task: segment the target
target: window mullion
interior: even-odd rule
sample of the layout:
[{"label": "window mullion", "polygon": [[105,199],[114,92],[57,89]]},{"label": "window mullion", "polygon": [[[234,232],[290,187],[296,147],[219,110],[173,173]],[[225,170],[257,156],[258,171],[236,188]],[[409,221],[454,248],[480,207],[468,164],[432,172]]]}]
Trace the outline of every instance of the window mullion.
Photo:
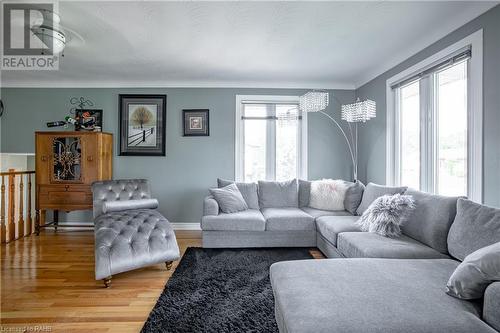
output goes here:
[{"label": "window mullion", "polygon": [[[267,124],[266,129],[267,127],[266,154],[266,178],[269,180],[275,180],[276,170],[276,121],[272,119],[266,121]],[[276,104],[268,104],[267,107],[268,116],[275,117],[276,115]]]},{"label": "window mullion", "polygon": [[392,130],[394,134],[394,141],[393,152],[395,157],[394,162],[393,170],[394,170],[393,180],[393,184],[397,185],[401,185],[402,171],[401,164],[402,166],[401,135],[401,88],[396,88],[394,96],[395,105],[394,124]]}]

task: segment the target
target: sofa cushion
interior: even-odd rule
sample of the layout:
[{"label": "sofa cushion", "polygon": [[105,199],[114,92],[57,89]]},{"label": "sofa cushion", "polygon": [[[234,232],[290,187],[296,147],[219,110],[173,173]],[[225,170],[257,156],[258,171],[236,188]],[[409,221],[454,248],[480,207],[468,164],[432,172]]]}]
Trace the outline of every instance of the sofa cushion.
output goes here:
[{"label": "sofa cushion", "polygon": [[449,276],[459,263],[453,260],[416,260],[372,259],[324,259],[281,262],[273,264],[270,269],[270,278],[275,298],[276,314],[281,332],[296,333],[354,333],[363,332],[396,333],[406,332],[413,333],[439,333],[443,332],[466,333],[495,333],[493,329],[480,319],[481,313],[479,304],[450,297],[442,290]]},{"label": "sofa cushion", "polygon": [[352,215],[348,212],[344,210],[345,211],[337,211],[321,210],[309,207],[301,207],[302,210],[316,219],[317,218],[323,216],[350,216]]},{"label": "sofa cushion", "polygon": [[103,214],[97,217],[94,224],[95,268],[95,280],[106,278],[115,274],[139,268],[178,259],[179,251],[174,231],[168,220],[157,211],[152,209],[136,209]]},{"label": "sofa cushion", "polygon": [[268,208],[291,207],[298,207],[298,189],[297,180],[295,179],[293,180],[280,182],[272,181],[258,181],[259,191],[259,203],[261,208]]},{"label": "sofa cushion", "polygon": [[500,282],[492,282],[486,289],[484,294],[483,311],[483,319],[493,327],[500,332],[500,317],[499,313],[500,305]]},{"label": "sofa cushion", "polygon": [[337,247],[344,256],[350,258],[387,258],[410,259],[432,259],[447,258],[449,257],[423,244],[404,235],[397,238],[389,238],[374,233],[364,232],[345,232],[338,235],[337,240]]},{"label": "sofa cushion", "polygon": [[361,181],[357,180],[355,183],[350,182],[346,182],[348,185],[345,196],[344,203],[344,208],[349,212],[354,215],[356,215],[357,208],[358,208],[362,200],[363,194],[365,189],[365,185]]},{"label": "sofa cushion", "polygon": [[215,216],[211,215],[202,217],[201,226],[202,230],[231,231],[265,231],[265,218],[259,210],[250,210],[227,214],[223,213]]},{"label": "sofa cushion", "polygon": [[231,184],[231,183],[235,183],[242,195],[247,204],[250,209],[259,209],[258,196],[258,187],[256,183],[251,183],[235,182],[230,180],[226,180],[218,178],[217,181],[219,189],[220,188],[224,187]]},{"label": "sofa cushion", "polygon": [[311,181],[303,180],[298,179],[298,193],[299,207],[305,207],[309,206],[310,196]]},{"label": "sofa cushion", "polygon": [[379,197],[385,195],[401,194],[406,191],[407,187],[394,187],[378,185],[373,183],[369,183],[364,190],[362,200],[356,211],[358,215],[362,215],[364,211],[368,208],[373,201]]},{"label": "sofa cushion", "polygon": [[314,218],[298,208],[290,207],[284,207],[282,208],[266,208],[262,209],[262,213],[266,221],[266,230],[316,230],[315,227]]},{"label": "sofa cushion", "polygon": [[210,194],[214,197],[218,204],[222,212],[227,213],[233,213],[246,210],[249,208],[243,197],[236,184],[232,183],[222,188],[209,189]]},{"label": "sofa cushion", "polygon": [[500,242],[499,242],[478,250],[468,255],[460,265],[456,269],[451,276],[447,284],[447,293],[451,296],[457,297],[463,299],[476,299],[483,298],[485,289],[494,281],[500,281]]},{"label": "sofa cushion", "polygon": [[448,235],[448,250],[451,255],[457,259],[462,260],[468,255],[481,248],[500,241],[500,209],[478,204],[466,199],[460,198],[457,203],[457,213]]},{"label": "sofa cushion", "polygon": [[448,254],[447,245],[447,238],[449,230],[455,218],[456,212],[456,208],[458,197],[448,197],[439,195],[435,195],[410,189],[405,192],[406,195],[411,195],[415,201],[415,208],[401,227],[404,234],[425,244],[444,254]]},{"label": "sofa cushion", "polygon": [[360,218],[357,216],[325,216],[316,219],[316,223],[317,231],[327,240],[335,246],[337,245],[337,238],[340,233],[345,232],[361,232],[360,228],[355,222]]}]

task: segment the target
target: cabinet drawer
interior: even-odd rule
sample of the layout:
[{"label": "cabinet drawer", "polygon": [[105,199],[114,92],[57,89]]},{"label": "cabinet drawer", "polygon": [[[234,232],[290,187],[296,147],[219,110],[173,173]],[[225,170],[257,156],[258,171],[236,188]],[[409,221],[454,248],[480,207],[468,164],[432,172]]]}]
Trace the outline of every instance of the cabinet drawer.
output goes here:
[{"label": "cabinet drawer", "polygon": [[66,206],[92,206],[92,195],[90,186],[78,185],[47,185],[43,186],[40,186],[38,195],[40,206],[50,206],[52,207],[57,206],[62,209]]}]

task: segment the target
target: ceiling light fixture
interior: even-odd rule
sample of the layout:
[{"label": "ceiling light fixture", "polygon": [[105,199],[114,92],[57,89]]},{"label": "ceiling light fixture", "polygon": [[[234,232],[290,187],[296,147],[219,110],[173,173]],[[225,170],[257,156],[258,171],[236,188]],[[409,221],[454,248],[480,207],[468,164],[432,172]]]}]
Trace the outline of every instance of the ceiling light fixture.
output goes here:
[{"label": "ceiling light fixture", "polygon": [[60,27],[60,19],[59,15],[51,11],[45,10],[40,10],[41,14],[42,12],[43,19],[41,23],[33,26],[31,30],[36,37],[38,37],[47,48],[50,53],[57,55],[62,53],[66,45],[66,36]]}]

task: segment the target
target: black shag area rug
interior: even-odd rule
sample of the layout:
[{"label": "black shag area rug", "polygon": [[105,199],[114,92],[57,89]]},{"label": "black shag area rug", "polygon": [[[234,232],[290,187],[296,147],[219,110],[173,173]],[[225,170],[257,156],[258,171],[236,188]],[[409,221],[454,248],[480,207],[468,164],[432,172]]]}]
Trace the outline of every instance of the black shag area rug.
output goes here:
[{"label": "black shag area rug", "polygon": [[269,268],[274,262],[312,258],[308,250],[304,248],[229,249],[216,249],[188,248],[148,318],[142,330],[143,333],[158,332],[278,332],[274,314],[274,299],[269,277]]}]

